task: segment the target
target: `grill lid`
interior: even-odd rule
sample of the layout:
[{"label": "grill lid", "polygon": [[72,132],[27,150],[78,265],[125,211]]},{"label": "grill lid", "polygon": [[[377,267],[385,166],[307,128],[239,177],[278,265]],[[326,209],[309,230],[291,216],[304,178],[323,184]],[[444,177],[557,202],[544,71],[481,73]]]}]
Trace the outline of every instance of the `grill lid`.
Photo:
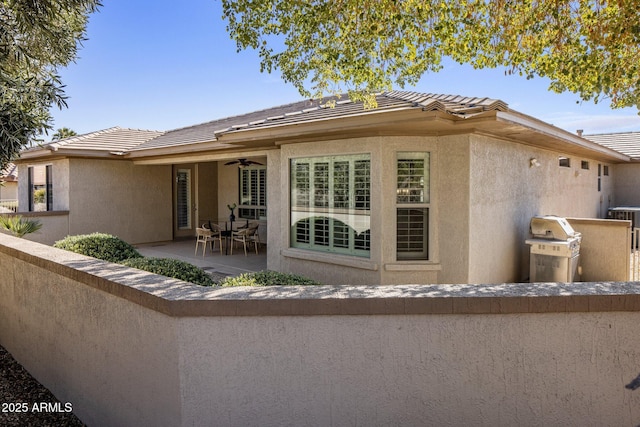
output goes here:
[{"label": "grill lid", "polygon": [[567,240],[578,235],[569,224],[565,218],[554,216],[539,216],[531,218],[530,229],[531,233],[534,237],[539,238],[562,240]]}]

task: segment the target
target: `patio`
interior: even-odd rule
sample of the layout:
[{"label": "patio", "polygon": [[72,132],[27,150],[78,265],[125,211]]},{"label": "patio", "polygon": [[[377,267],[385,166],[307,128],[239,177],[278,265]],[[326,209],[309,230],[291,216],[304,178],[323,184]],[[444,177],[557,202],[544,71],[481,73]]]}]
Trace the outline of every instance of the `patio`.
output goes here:
[{"label": "patio", "polygon": [[241,246],[234,248],[233,255],[229,255],[221,254],[217,245],[212,253],[208,247],[203,258],[202,253],[202,247],[200,247],[197,254],[195,254],[195,237],[191,238],[158,243],[138,245],[135,247],[141,254],[147,257],[170,258],[181,260],[200,267],[209,273],[217,279],[215,276],[236,276],[243,273],[265,270],[267,266],[266,248],[264,244],[260,245],[258,255],[252,248],[248,248],[246,257]]}]

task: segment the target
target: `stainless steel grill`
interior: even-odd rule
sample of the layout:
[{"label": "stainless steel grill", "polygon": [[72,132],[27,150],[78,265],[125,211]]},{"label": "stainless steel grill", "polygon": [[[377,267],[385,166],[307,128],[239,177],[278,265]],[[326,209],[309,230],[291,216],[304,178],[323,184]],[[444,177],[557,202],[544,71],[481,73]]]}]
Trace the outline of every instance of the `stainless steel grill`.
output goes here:
[{"label": "stainless steel grill", "polygon": [[532,238],[526,240],[526,244],[530,245],[530,282],[572,282],[578,279],[579,267],[579,254],[582,235],[574,230],[565,218],[554,216],[541,216],[532,218],[530,225],[530,231]]}]

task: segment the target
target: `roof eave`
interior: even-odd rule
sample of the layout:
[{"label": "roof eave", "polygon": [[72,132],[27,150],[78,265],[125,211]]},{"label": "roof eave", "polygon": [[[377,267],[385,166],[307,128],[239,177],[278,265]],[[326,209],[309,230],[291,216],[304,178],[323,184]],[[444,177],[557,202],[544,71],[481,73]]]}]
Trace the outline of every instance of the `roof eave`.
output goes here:
[{"label": "roof eave", "polygon": [[522,127],[545,136],[563,145],[557,149],[564,148],[567,152],[585,150],[592,153],[607,160],[614,161],[629,162],[632,158],[617,151],[610,149],[572,133],[527,115],[514,111],[505,112],[495,111],[496,121],[510,124]]}]

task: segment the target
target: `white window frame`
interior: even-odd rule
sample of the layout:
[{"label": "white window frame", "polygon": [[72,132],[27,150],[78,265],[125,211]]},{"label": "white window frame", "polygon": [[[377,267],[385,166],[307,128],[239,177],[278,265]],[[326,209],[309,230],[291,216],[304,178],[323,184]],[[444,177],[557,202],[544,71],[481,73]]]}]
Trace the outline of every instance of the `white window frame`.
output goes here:
[{"label": "white window frame", "polygon": [[[239,218],[248,219],[264,219],[266,216],[267,202],[267,181],[266,166],[262,165],[255,165],[239,169],[239,199],[238,214]],[[245,185],[246,180],[250,181]],[[251,203],[256,201],[259,203]]]},{"label": "white window frame", "polygon": [[[430,243],[432,230],[431,223],[432,212],[431,199],[431,153],[427,151],[398,151],[396,155],[395,169],[396,183],[395,207],[396,215],[396,261],[430,261],[433,256]],[[410,219],[405,220],[405,211],[414,211],[408,214],[409,218],[422,215],[423,236],[421,240],[417,240],[408,234],[406,238],[401,238],[401,226],[411,227]],[[399,167],[402,160],[423,160],[423,170],[420,175],[408,174],[401,175]],[[410,247],[413,244],[421,250],[412,251]],[[408,229],[408,233],[416,229]]]},{"label": "white window frame", "polygon": [[[356,154],[291,158],[289,171],[290,205],[290,247],[295,248],[369,258],[371,250],[370,234],[371,202],[371,154]],[[345,174],[340,182],[340,173]]]}]

